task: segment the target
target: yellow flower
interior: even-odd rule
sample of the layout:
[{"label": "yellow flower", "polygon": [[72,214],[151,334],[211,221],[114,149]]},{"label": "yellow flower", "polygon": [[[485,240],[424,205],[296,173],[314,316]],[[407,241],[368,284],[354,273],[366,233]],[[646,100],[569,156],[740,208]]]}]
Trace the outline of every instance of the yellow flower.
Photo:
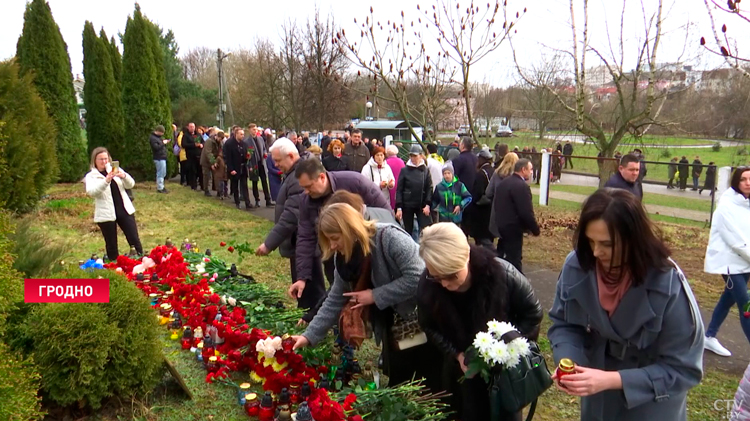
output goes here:
[{"label": "yellow flower", "polygon": [[261,361],[264,356],[265,355],[261,352],[259,352],[257,358],[258,362],[262,362]]},{"label": "yellow flower", "polygon": [[255,371],[251,371],[250,374],[250,378],[252,382],[258,384],[262,382],[263,382],[264,379],[258,375]]},{"label": "yellow flower", "polygon": [[288,364],[289,363],[285,362],[282,364],[277,363],[279,362],[274,362],[272,365],[273,370],[278,373],[279,372],[288,366]]},{"label": "yellow flower", "polygon": [[267,367],[272,365],[277,362],[276,361],[275,358],[271,357],[272,358],[265,358],[265,360],[263,362],[264,367]]}]

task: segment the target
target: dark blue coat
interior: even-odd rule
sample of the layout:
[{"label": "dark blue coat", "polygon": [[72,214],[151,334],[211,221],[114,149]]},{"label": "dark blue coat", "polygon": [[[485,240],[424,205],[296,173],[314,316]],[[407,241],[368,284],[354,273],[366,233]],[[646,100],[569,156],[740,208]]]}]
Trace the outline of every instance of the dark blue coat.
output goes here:
[{"label": "dark blue coat", "polygon": [[607,182],[604,187],[621,189],[629,191],[633,194],[640,200],[641,200],[643,196],[642,187],[641,183],[631,183],[623,178],[619,171],[614,173],[611,178]]},{"label": "dark blue coat", "polygon": [[282,172],[274,163],[270,154],[269,153],[266,159],[266,163],[268,170],[268,175],[269,187],[272,199],[276,201],[278,195],[281,187],[282,181],[281,176]]}]

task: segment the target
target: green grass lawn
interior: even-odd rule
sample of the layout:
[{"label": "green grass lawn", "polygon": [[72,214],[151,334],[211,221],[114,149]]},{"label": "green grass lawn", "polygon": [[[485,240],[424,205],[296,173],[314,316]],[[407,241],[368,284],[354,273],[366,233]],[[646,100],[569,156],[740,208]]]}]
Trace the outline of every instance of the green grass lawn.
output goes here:
[{"label": "green grass lawn", "polygon": [[[273,224],[246,212],[170,183],[168,195],[156,195],[153,183],[142,183],[134,188],[136,213],[141,240],[146,251],[170,237],[177,245],[185,238],[197,240],[201,249],[212,248],[213,254],[229,262],[237,262],[237,256],[220,247],[219,242],[245,241],[259,245]],[[93,415],[90,420],[111,421],[117,420],[160,421],[236,421],[248,419],[237,404],[234,390],[220,384],[208,384],[204,382],[205,373],[190,354],[179,350],[176,342],[170,341],[164,333],[164,352],[183,375],[194,394],[194,400],[186,400],[168,377],[150,394],[128,402],[112,403]],[[86,258],[92,253],[104,254],[104,242],[97,227],[92,220],[93,202],[84,195],[82,185],[56,185],[49,191],[50,197],[31,216],[35,229],[47,233],[54,241],[67,243],[67,260],[77,261]],[[716,420],[720,415],[712,405],[716,399],[732,399],[740,376],[709,368],[702,383],[689,393],[688,413],[691,420]],[[529,238],[524,251],[526,260],[557,270],[570,245],[567,231],[549,227],[549,233],[539,237]],[[238,269],[275,288],[285,290],[289,284],[288,261],[275,252],[266,257],[248,256],[238,265]],[[535,420],[579,420],[578,400],[552,389],[541,396]],[[703,231],[675,225],[665,225],[664,229],[670,237],[683,269],[695,271],[687,260],[687,255],[697,254],[702,245],[696,245],[693,237],[680,237],[687,234],[706,240]],[[537,215],[547,219],[551,215],[564,219],[574,218],[581,204],[556,200],[551,207],[537,209]],[[691,279],[698,296],[718,296],[718,289],[712,290],[707,281]],[[361,361],[372,360],[379,352],[371,341],[358,355]],[[549,358],[549,345],[544,334],[540,335],[540,343]],[[125,238],[120,234],[120,251],[127,252]],[[545,320],[541,332],[547,332],[550,320]],[[240,379],[248,373],[238,373]]]},{"label": "green grass lawn", "polygon": [[[707,200],[696,199],[692,199],[688,197],[681,197],[655,194],[646,192],[643,199],[645,204],[657,205],[682,209],[694,210],[709,213],[711,209],[711,202]],[[560,191],[585,195],[589,195],[596,191],[598,187],[557,184],[551,184],[551,191]]]}]

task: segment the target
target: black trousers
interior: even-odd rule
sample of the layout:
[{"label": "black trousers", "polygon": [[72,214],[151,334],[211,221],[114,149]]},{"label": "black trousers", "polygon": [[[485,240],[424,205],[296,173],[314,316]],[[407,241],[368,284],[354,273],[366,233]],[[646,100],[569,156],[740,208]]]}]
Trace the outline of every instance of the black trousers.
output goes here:
[{"label": "black trousers", "polygon": [[[307,281],[302,295],[298,300],[298,308],[308,309],[315,308],[320,301],[322,300],[326,293],[323,269],[323,265],[319,257],[315,257],[313,264],[312,279]],[[291,256],[290,261],[290,270],[293,283],[297,281],[296,258]]]},{"label": "black trousers", "polygon": [[181,185],[185,185],[187,180],[187,161],[179,161],[180,179],[180,183]]},{"label": "black trousers", "polygon": [[266,202],[270,203],[272,200],[269,190],[268,180],[266,174],[265,168],[263,165],[259,165],[258,168],[259,176],[259,180],[252,180],[252,191],[256,202],[260,202],[259,196],[258,181],[261,182],[264,195]]},{"label": "black trousers", "polygon": [[239,206],[240,200],[240,192],[248,209],[250,205],[248,189],[248,179],[246,173],[239,173],[235,175],[230,174],[230,178],[231,188],[234,198],[235,204]]},{"label": "black trousers", "polygon": [[570,164],[570,168],[572,169],[574,168],[573,165],[572,160],[570,155],[564,155],[565,161],[565,163],[564,168],[566,169],[568,168],[568,164]]},{"label": "black trousers", "polygon": [[497,246],[497,255],[512,264],[518,271],[522,273],[523,232],[520,228],[513,226],[500,228],[498,230],[500,235]]},{"label": "black trousers", "polygon": [[182,162],[182,165],[186,167],[185,173],[186,175],[186,181],[187,185],[191,187],[194,190],[196,190],[198,185],[197,182],[198,173],[200,169],[196,164],[196,160],[189,156],[187,160]]},{"label": "black trousers", "polygon": [[432,216],[423,214],[422,209],[418,209],[404,208],[402,211],[402,217],[404,229],[406,230],[409,235],[412,235],[414,226],[414,216],[416,215],[420,234],[425,227],[432,225]]},{"label": "black trousers", "polygon": [[138,234],[136,221],[134,215],[127,215],[116,219],[115,221],[111,221],[98,223],[105,241],[105,245],[107,256],[110,260],[115,260],[119,254],[118,248],[117,227],[119,225],[125,235],[129,245],[134,246],[139,254],[143,254],[142,246]]},{"label": "black trousers", "polygon": [[200,164],[200,158],[199,156],[194,158],[193,166],[194,164],[197,180],[197,181],[196,185],[200,187],[202,189],[204,189],[204,180],[202,168]]},{"label": "black trousers", "polygon": [[683,190],[685,190],[687,186],[687,177],[684,177],[683,179],[682,175],[679,179],[680,184],[679,188]]}]

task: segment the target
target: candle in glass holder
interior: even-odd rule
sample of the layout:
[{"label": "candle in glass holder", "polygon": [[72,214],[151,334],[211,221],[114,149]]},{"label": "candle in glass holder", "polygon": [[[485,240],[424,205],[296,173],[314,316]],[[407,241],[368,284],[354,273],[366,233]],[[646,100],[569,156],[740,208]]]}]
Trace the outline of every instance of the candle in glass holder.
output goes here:
[{"label": "candle in glass holder", "polygon": [[289,391],[290,401],[293,405],[295,405],[299,404],[300,400],[300,386],[297,384],[291,384],[290,387]]},{"label": "candle in glass holder", "polygon": [[187,349],[191,348],[192,342],[192,331],[190,327],[191,326],[185,326],[183,333],[183,335],[181,341],[181,345],[182,349]]},{"label": "candle in glass holder", "polygon": [[244,406],[246,402],[246,395],[250,393],[250,387],[251,387],[250,383],[243,383],[239,385],[238,394],[238,402],[240,406]]},{"label": "candle in glass holder", "polygon": [[215,373],[218,369],[218,357],[214,356],[208,357],[208,361],[206,365],[207,371],[210,373]]},{"label": "candle in glass holder", "polygon": [[203,354],[202,356],[203,348],[203,342],[201,342],[197,345],[196,350],[196,358],[198,362],[203,362]]},{"label": "candle in glass holder", "polygon": [[282,349],[286,352],[292,352],[293,348],[295,344],[295,340],[288,334],[284,334],[282,337]]},{"label": "candle in glass holder", "polygon": [[304,382],[301,387],[300,390],[300,400],[303,401],[307,401],[311,394],[311,388],[309,382]]},{"label": "candle in glass holder", "polygon": [[150,293],[149,296],[149,298],[151,302],[151,306],[157,306],[158,302],[158,295],[155,293]]},{"label": "candle in glass holder", "polygon": [[260,421],[272,421],[275,415],[275,411],[273,399],[269,391],[266,391],[260,403],[259,416]]},{"label": "candle in glass holder", "polygon": [[556,376],[558,380],[562,379],[565,375],[572,374],[575,372],[575,365],[573,361],[567,358],[560,359],[560,361],[558,366],[556,370]]},{"label": "candle in glass holder", "polygon": [[309,407],[307,402],[302,402],[300,405],[298,410],[296,414],[296,421],[313,421],[312,415]]},{"label": "candle in glass holder", "polygon": [[260,402],[258,401],[257,394],[253,393],[249,393],[245,395],[245,402],[244,407],[246,412],[248,416],[255,417],[259,416],[260,410]]}]

